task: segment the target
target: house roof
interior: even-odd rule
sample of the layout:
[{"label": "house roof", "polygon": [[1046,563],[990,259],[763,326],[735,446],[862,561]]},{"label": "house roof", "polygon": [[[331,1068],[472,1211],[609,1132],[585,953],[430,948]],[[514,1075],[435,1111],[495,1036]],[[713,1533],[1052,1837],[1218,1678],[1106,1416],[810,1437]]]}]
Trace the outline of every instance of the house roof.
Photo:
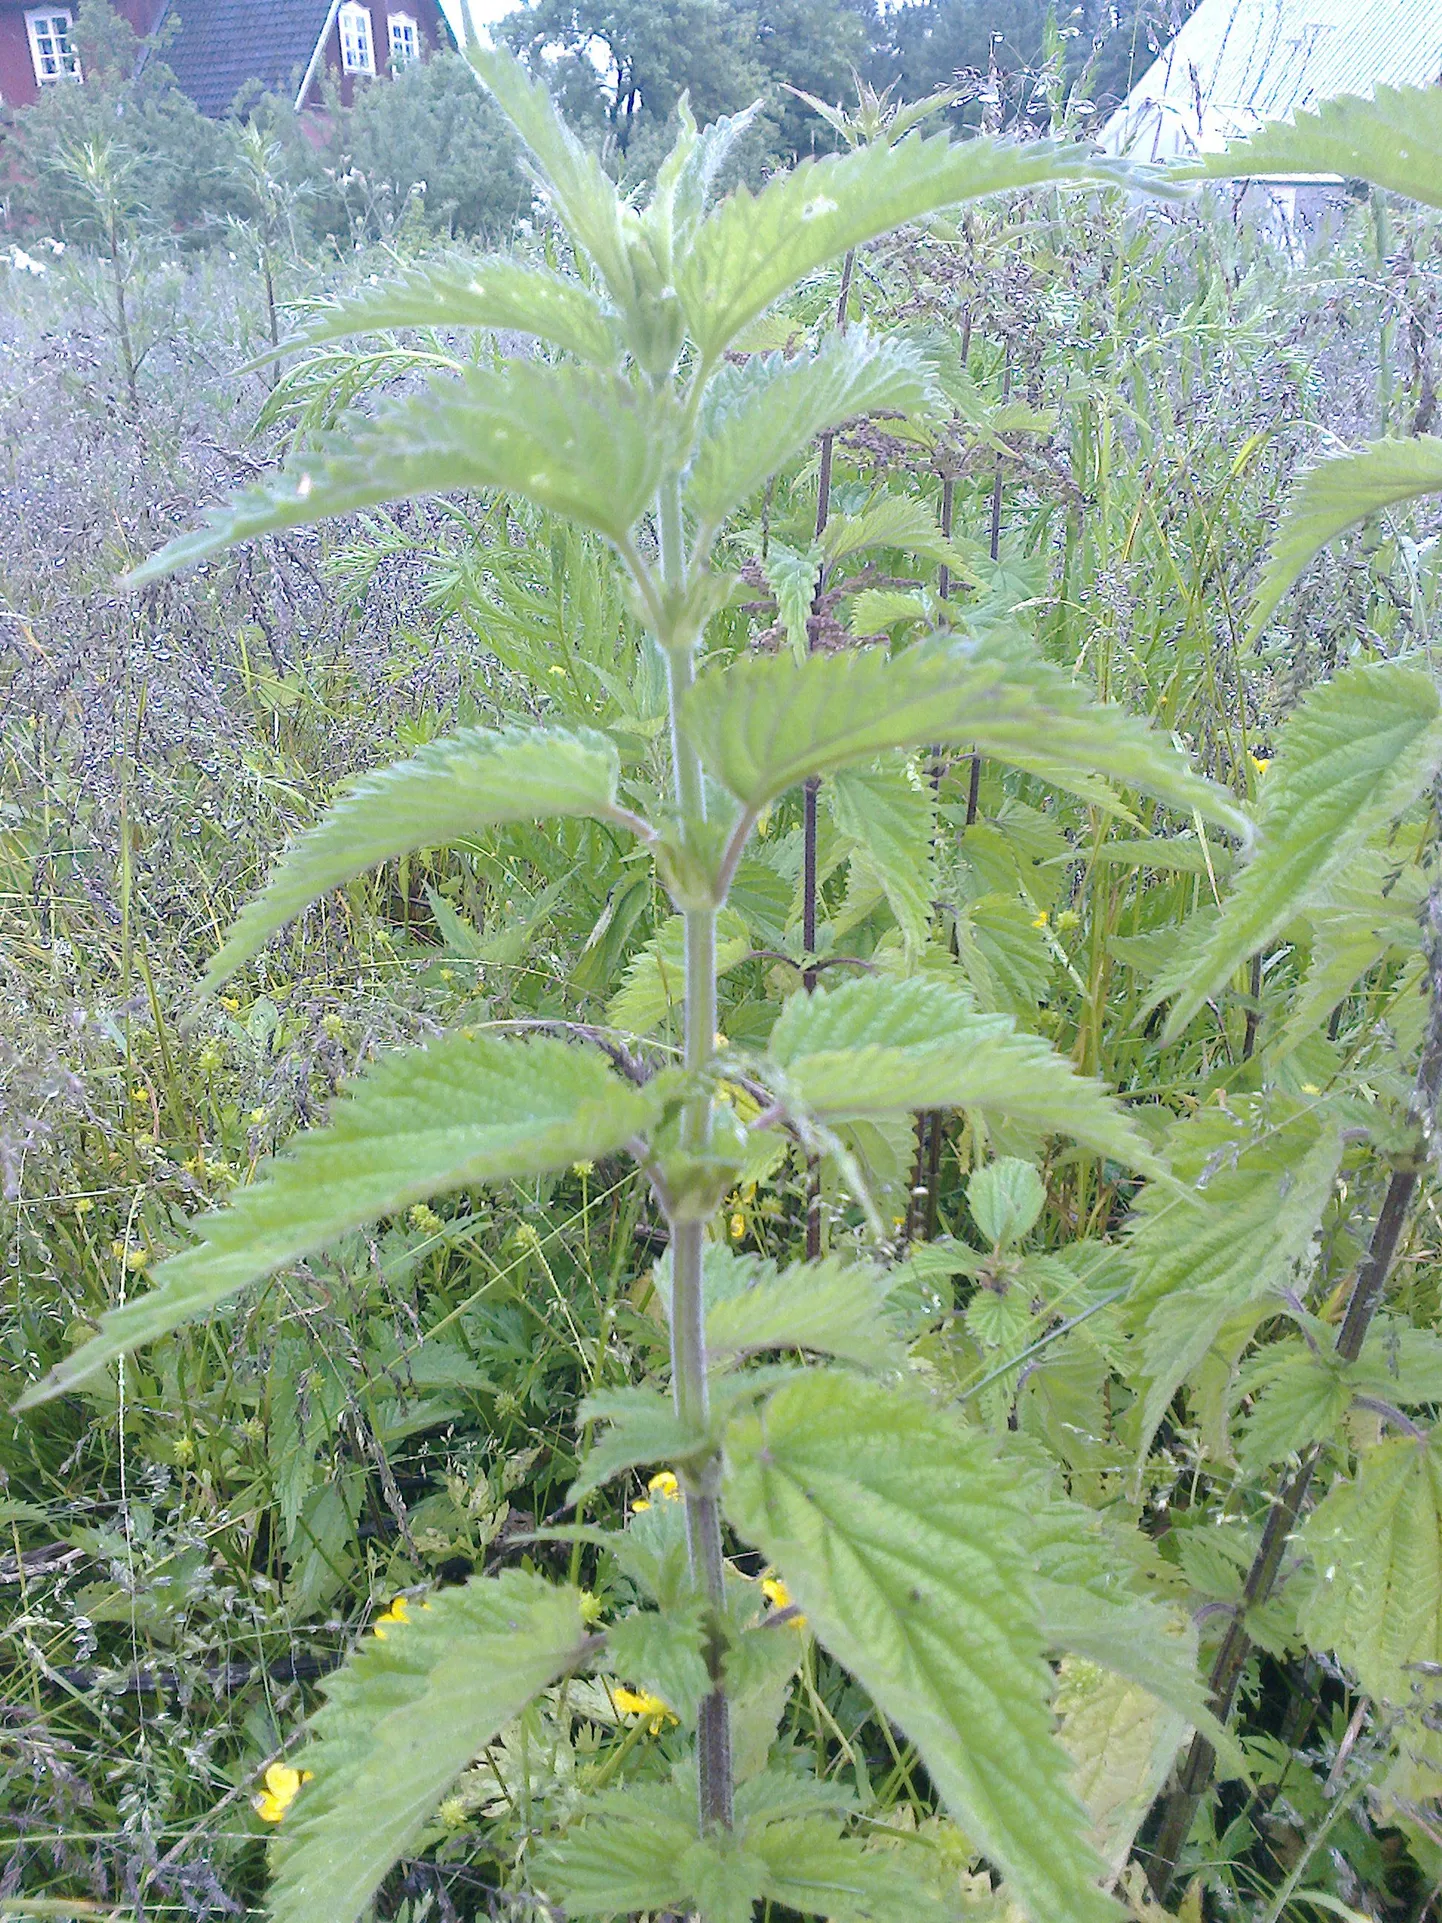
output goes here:
[{"label": "house roof", "polygon": [[244,83],[258,81],[267,89],[294,92],[329,18],[331,0],[170,0],[164,18],[179,18],[179,33],[160,55],[175,74],[179,86],[203,113],[213,116],[224,113]]},{"label": "house roof", "polygon": [[1232,138],[1341,94],[1369,94],[1379,85],[1433,85],[1442,81],[1442,9],[1437,0],[1204,0],[1101,130],[1102,146],[1145,160],[1162,160],[1218,150]]}]

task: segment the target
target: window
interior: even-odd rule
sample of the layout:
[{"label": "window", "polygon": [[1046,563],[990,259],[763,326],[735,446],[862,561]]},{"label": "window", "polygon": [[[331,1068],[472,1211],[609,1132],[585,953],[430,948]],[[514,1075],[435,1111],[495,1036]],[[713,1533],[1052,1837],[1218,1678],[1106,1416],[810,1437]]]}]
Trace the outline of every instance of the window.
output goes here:
[{"label": "window", "polygon": [[390,60],[392,70],[396,71],[417,61],[420,56],[420,44],[417,20],[409,14],[392,12],[388,17]]},{"label": "window", "polygon": [[374,74],[375,68],[369,8],[349,0],[339,8],[338,18],[343,68],[346,73]]},{"label": "window", "polygon": [[67,9],[42,9],[26,12],[26,20],[36,80],[42,86],[61,79],[81,77],[80,62],[71,42],[72,14]]}]

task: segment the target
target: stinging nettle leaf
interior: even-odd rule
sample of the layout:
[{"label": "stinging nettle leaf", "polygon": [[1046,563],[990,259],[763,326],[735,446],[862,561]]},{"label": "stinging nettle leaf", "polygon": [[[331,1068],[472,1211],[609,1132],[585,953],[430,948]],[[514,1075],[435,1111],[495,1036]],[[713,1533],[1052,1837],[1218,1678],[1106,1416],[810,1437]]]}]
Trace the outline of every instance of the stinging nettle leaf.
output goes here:
[{"label": "stinging nettle leaf", "polygon": [[477,1579],[409,1606],[408,1618],[364,1638],[343,1667],[323,1684],[328,1700],[309,1723],[311,1738],[294,1763],[311,1774],[273,1843],[276,1874],[269,1900],[274,1923],[353,1923],[367,1907],[386,1874],[413,1846],[445,1791],[478,1751],[542,1689],[581,1663],[588,1647],[579,1594],[529,1574],[509,1572],[496,1579]]},{"label": "stinging nettle leaf", "polygon": [[1017,1031],[1007,1015],[978,1015],[964,998],[943,984],[920,979],[902,983],[863,978],[828,991],[793,995],[773,1029],[768,1056],[783,1073],[786,1087],[809,1112],[830,1123],[921,1109],[965,1107],[1049,1133],[1063,1133],[1132,1167],[1156,1173],[1160,1167],[1123,1112],[1096,1082],[1082,1078],[1041,1039]]},{"label": "stinging nettle leaf", "polygon": [[1096,1886],[1102,1867],[1084,1838],[1085,1817],[1067,1783],[1067,1762],[1052,1733],[1051,1685],[1027,1564],[1025,1508],[986,1440],[914,1394],[816,1371],[776,1391],[758,1411],[735,1419],[727,1432],[724,1501],[732,1525],[775,1563],[816,1634],[910,1737],[958,1822],[1005,1873],[1036,1923],[1108,1923],[1120,1914]]},{"label": "stinging nettle leaf", "polygon": [[455,1035],[422,1050],[401,1051],[382,1060],[343,1095],[328,1126],[306,1132],[225,1207],[198,1220],[198,1243],[158,1265],[150,1292],[106,1313],[97,1336],[63,1361],[23,1399],[30,1407],[87,1381],[116,1357],[207,1311],[229,1294],[314,1251],[350,1229],[448,1190],[559,1167],[620,1149],[656,1116],[660,1098],[618,1076],[598,1052],[544,1037],[527,1043]]},{"label": "stinging nettle leaf", "polygon": [[433,381],[425,393],[389,403],[308,453],[297,454],[280,474],[233,497],[199,528],[174,540],[125,577],[131,588],[145,584],[243,540],[412,496],[467,490],[497,490],[518,495],[596,530],[621,543],[651,502],[672,431],[662,403],[619,377],[584,368],[515,361]]},{"label": "stinging nettle leaf", "polygon": [[892,145],[877,143],[818,161],[808,160],[753,195],[743,185],[700,225],[688,256],[680,263],[676,283],[693,340],[705,361],[715,361],[739,332],[799,280],[859,244],[940,209],[998,192],[1057,183],[1118,183],[1128,178],[1125,168],[1080,148],[1046,141],[1018,143],[981,137],[954,144],[944,135],[911,134]]},{"label": "stinging nettle leaf", "polygon": [[1442,1663],[1442,1433],[1436,1431],[1421,1443],[1407,1437],[1385,1441],[1361,1455],[1355,1480],[1340,1482],[1319,1505],[1304,1527],[1303,1540],[1317,1571],[1313,1589],[1301,1612],[1301,1628],[1311,1648],[1333,1653],[1356,1674],[1364,1690],[1385,1703],[1403,1707],[1414,1698],[1419,1674],[1411,1665]]},{"label": "stinging nettle leaf", "polygon": [[206,986],[216,987],[260,949],[266,939],[318,895],[385,860],[423,848],[447,845],[488,826],[566,816],[632,821],[615,803],[620,760],[610,739],[594,731],[471,728],[431,741],[406,760],[358,777],[319,823],[290,845],[263,892],[246,906],[206,974]]},{"label": "stinging nettle leaf", "polygon": [[703,410],[703,440],[686,485],[685,503],[707,533],[714,530],[786,463],[805,450],[818,435],[859,415],[881,411],[911,413],[929,406],[936,395],[929,368],[917,350],[905,343],[877,340],[858,329],[834,336],[818,351],[789,358],[779,352],[723,367],[708,385]]},{"label": "stinging nettle leaf", "polygon": [[1340,1132],[1327,1114],[1307,1107],[1265,1118],[1265,1127],[1242,1115],[1210,1105],[1172,1127],[1166,1149],[1173,1174],[1192,1189],[1190,1198],[1151,1189],[1139,1197],[1136,1222],[1127,1245],[1128,1264],[1137,1279],[1126,1303],[1127,1319],[1142,1341],[1144,1375],[1149,1381],[1137,1447],[1146,1450],[1178,1387],[1195,1373],[1230,1316],[1291,1286],[1297,1266],[1306,1259],[1332,1191],[1342,1152]]},{"label": "stinging nettle leaf", "polygon": [[321,306],[308,314],[303,327],[275,350],[277,354],[320,345],[361,334],[404,328],[473,328],[508,331],[540,338],[598,367],[612,367],[620,360],[620,345],[613,315],[577,280],[500,254],[468,260],[462,257],[412,267],[403,278]]},{"label": "stinging nettle leaf", "polygon": [[1442,703],[1428,674],[1382,661],[1352,668],[1311,692],[1285,726],[1260,795],[1257,846],[1200,951],[1186,968],[1153,984],[1152,1003],[1176,995],[1164,1036],[1171,1041],[1249,957],[1274,939],[1324,891],[1379,829],[1410,806],[1442,761]]},{"label": "stinging nettle leaf", "polygon": [[539,184],[565,229],[593,262],[617,302],[628,306],[634,295],[633,277],[624,237],[620,202],[596,155],[584,147],[557,112],[543,80],[532,77],[512,55],[469,38],[464,53],[505,114],[539,168]]},{"label": "stinging nettle leaf", "polygon": [[1087,794],[1107,796],[1096,776],[1140,789],[1188,813],[1195,810],[1246,838],[1251,828],[1231,795],[1193,772],[1169,741],[1117,706],[1098,704],[1087,690],[1010,635],[995,634],[975,643],[938,638],[892,657],[882,648],[813,655],[799,662],[783,656],[748,656],[702,675],[683,703],[683,721],[708,769],[754,813],[807,775],[825,775],[888,750],[932,744],[967,746]]},{"label": "stinging nettle leaf", "polygon": [[1309,174],[1332,174],[1366,181],[1435,207],[1442,207],[1442,100],[1435,87],[1377,87],[1371,97],[1348,95],[1324,101],[1315,110],[1298,112],[1290,122],[1271,121],[1252,135],[1231,141],[1223,151],[1173,170],[1175,179],[1240,179],[1276,176],[1292,179]]},{"label": "stinging nettle leaf", "polygon": [[802,1349],[828,1354],[871,1368],[901,1368],[906,1356],[884,1306],[894,1278],[884,1270],[831,1257],[782,1269],[760,1258],[739,1257],[737,1267],[750,1279],[737,1291],[710,1305],[705,1319],[707,1358],[718,1361],[779,1349]]},{"label": "stinging nettle leaf", "polygon": [[1380,440],[1359,450],[1325,459],[1303,474],[1290,499],[1251,607],[1247,643],[1255,643],[1280,601],[1322,548],[1373,513],[1442,491],[1442,439],[1421,435],[1404,440]]}]

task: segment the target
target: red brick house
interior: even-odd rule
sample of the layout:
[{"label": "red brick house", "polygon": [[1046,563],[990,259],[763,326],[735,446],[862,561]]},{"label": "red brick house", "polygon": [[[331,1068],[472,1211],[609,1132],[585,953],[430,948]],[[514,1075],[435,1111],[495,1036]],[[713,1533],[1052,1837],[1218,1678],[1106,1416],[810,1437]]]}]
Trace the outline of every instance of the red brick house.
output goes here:
[{"label": "red brick house", "polygon": [[[146,37],[174,19],[178,24],[166,41],[163,56],[181,88],[204,114],[220,116],[247,84],[289,95],[298,110],[320,105],[324,75],[335,75],[348,102],[356,83],[383,76],[454,42],[437,0],[111,0],[138,33]],[[84,80],[72,38],[76,3],[39,5],[30,0],[0,0],[0,103],[28,105],[46,86]]]}]

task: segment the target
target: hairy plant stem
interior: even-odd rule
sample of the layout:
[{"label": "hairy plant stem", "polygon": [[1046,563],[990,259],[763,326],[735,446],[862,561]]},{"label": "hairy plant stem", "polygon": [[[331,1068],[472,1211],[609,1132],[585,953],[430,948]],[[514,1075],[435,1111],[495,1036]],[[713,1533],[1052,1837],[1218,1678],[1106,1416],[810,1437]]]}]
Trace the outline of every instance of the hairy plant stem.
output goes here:
[{"label": "hairy plant stem", "polygon": [[[1442,884],[1429,894],[1426,913],[1430,1017],[1409,1111],[1418,1137],[1415,1153],[1395,1163],[1365,1256],[1357,1274],[1334,1349],[1343,1363],[1356,1362],[1382,1295],[1401,1239],[1413,1194],[1434,1142],[1439,1102],[1442,1098]],[[1269,1598],[1324,1449],[1315,1444],[1304,1453],[1275,1496],[1236,1611],[1214,1659],[1209,1682],[1209,1704],[1219,1721],[1226,1722],[1252,1645],[1245,1626],[1247,1614]],[[1217,1753],[1201,1733],[1194,1736],[1176,1784],[1166,1802],[1148,1865],[1148,1879],[1159,1902],[1165,1901],[1175,1878],[1178,1860],[1212,1776]]]},{"label": "hairy plant stem", "polygon": [[[713,1687],[700,1703],[697,1738],[699,1823],[702,1831],[733,1826],[733,1787],[729,1711],[721,1670],[724,1573],[719,1496],[720,1456],[714,1451],[687,1466],[682,1478],[692,1584],[706,1598],[712,1619],[707,1659]],[[703,1274],[704,1221],[689,1200],[668,1205],[672,1258],[671,1350],[674,1406],[679,1421],[690,1431],[705,1431],[709,1417]],[[684,1067],[698,1076],[714,1054],[717,1016],[716,907],[687,905],[683,907],[685,934]],[[666,655],[675,795],[684,828],[705,820],[705,794],[700,762],[680,723],[680,704],[695,675],[695,647],[691,635],[659,634]],[[663,583],[673,594],[685,582],[686,562],[679,484],[673,477],[661,490],[658,515]],[[686,1100],[681,1117],[681,1149],[686,1158],[704,1156],[711,1141],[712,1097],[702,1090]]]}]

